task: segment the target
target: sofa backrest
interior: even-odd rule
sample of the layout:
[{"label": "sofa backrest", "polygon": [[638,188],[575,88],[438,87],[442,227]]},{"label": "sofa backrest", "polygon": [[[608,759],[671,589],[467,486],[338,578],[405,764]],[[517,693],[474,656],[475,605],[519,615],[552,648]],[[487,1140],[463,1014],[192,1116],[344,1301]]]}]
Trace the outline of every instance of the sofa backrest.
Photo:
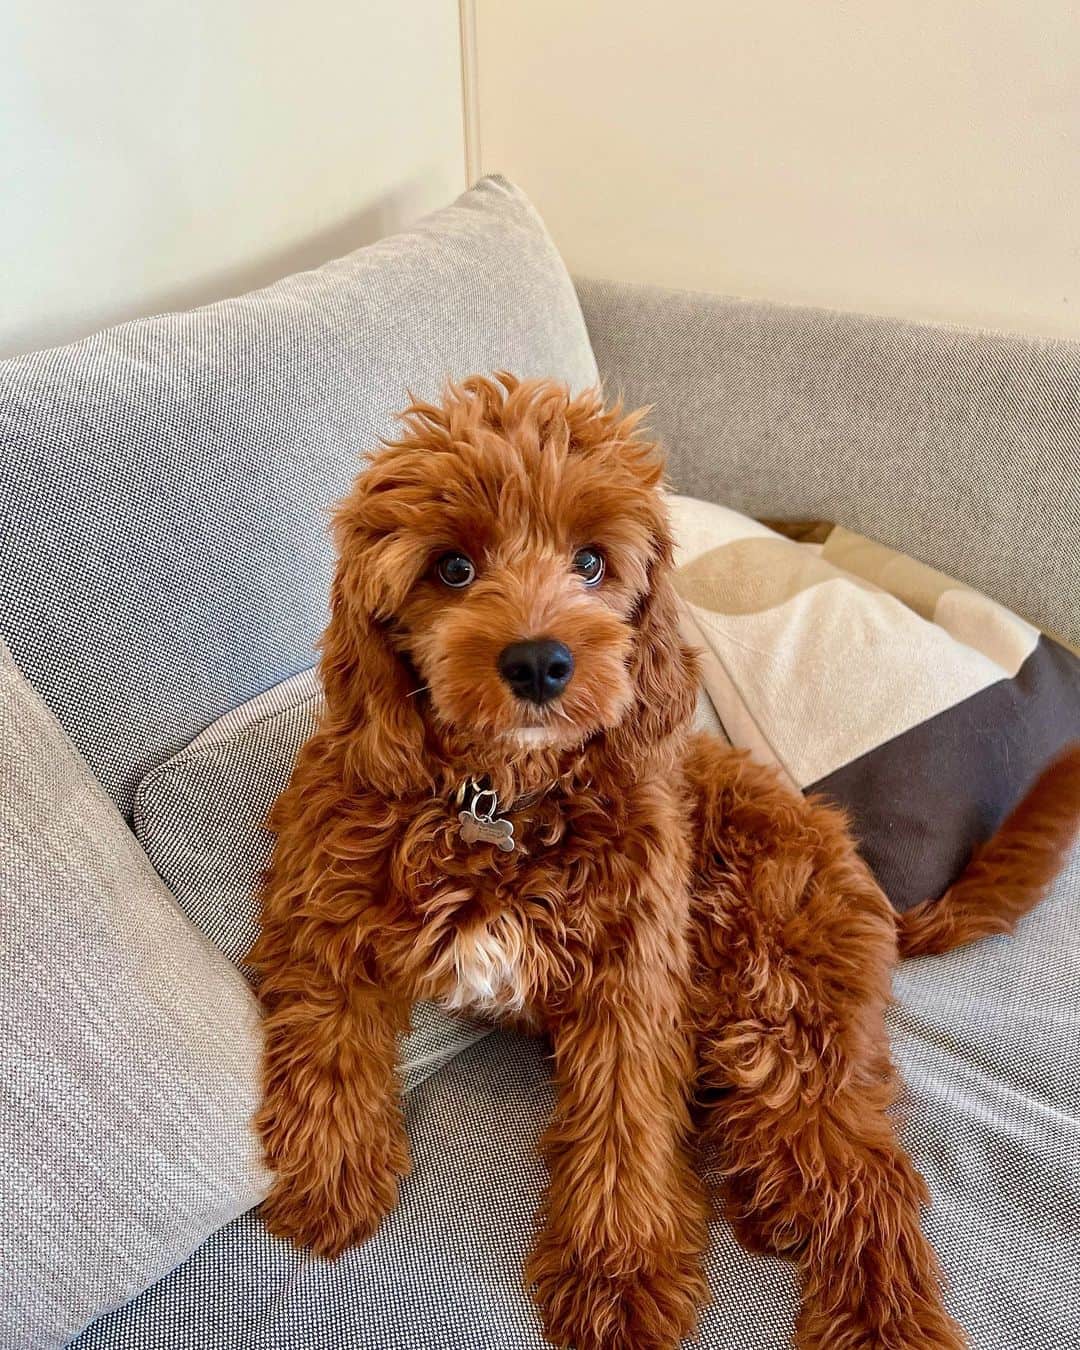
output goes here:
[{"label": "sofa backrest", "polygon": [[412,393],[432,397],[447,377],[504,368],[520,375],[556,375],[578,389],[596,381],[596,370],[573,286],[539,218],[522,194],[503,179],[491,178],[407,232],[256,292],[196,310],[127,323],[78,343],[0,363],[0,635],[125,814],[140,778],[228,710],[314,662],[314,647],[325,621],[332,557],[328,528],[330,510]]},{"label": "sofa backrest", "polygon": [[680,492],[717,501],[750,515],[780,519],[823,519],[839,522],[966,581],[1074,644],[1080,644],[1080,344],[721,297],[699,293],[600,281],[580,281],[578,288],[604,385],[632,405],[654,404],[649,424],[668,450],[671,479]]}]

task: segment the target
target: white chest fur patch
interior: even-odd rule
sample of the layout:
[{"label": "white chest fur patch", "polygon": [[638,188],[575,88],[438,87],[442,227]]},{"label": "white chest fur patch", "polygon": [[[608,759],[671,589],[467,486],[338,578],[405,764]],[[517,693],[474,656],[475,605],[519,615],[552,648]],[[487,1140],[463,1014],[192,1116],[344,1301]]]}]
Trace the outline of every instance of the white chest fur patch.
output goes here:
[{"label": "white chest fur patch", "polygon": [[463,1010],[470,1009],[519,1013],[525,1008],[526,998],[522,967],[523,945],[520,925],[506,916],[497,916],[487,924],[458,934],[455,938],[452,951],[453,973],[453,988],[443,1001],[448,1008]]}]

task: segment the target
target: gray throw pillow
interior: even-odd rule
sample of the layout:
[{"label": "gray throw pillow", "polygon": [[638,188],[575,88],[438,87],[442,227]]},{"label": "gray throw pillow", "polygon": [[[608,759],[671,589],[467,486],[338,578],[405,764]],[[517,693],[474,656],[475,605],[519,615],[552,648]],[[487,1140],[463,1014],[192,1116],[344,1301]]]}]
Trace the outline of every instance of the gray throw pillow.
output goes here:
[{"label": "gray throw pillow", "polygon": [[488,177],[454,203],[399,235],[253,293],[195,310],[127,323],[68,346],[0,362],[0,498],[10,507],[0,534],[0,611],[9,648],[123,812],[128,815],[139,779],[225,712],[311,664],[313,643],[325,624],[332,559],[328,513],[412,393],[434,397],[447,377],[504,368],[522,376],[555,376],[578,388],[596,383],[598,373],[571,280],[541,221],[523,194],[503,179]]},{"label": "gray throw pillow", "polygon": [[245,982],[180,913],[111,802],[0,642],[0,1306],[0,1346],[41,1350],[61,1344],[97,1314],[125,1302],[180,1262],[215,1230],[259,1201],[267,1184],[249,1122],[258,1097],[259,1029],[255,1002]]},{"label": "gray throw pillow", "polygon": [[[275,799],[288,783],[297,750],[314,730],[321,706],[321,690],[315,669],[293,677],[223,717],[143,780],[136,791],[134,813],[137,838],[189,919],[247,974],[243,961],[257,934],[261,877],[270,859],[274,836],[264,827]],[[490,1032],[489,1027],[446,1012],[432,1004],[420,1003],[413,1007],[411,1032],[398,1049],[403,1088],[409,1092],[460,1052]]]}]

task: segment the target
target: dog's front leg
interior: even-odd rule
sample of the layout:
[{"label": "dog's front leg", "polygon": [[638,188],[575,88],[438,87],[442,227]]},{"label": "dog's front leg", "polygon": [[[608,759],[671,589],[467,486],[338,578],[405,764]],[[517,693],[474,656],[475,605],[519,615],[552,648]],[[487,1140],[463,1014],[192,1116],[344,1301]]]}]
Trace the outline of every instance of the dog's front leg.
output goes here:
[{"label": "dog's front leg", "polygon": [[544,1225],[528,1267],[549,1336],[559,1346],[573,1345],[578,1350],[670,1350],[695,1326],[697,1309],[708,1292],[700,1267],[706,1239],[706,1213],[702,1191],[687,1154],[687,1087],[690,1063],[679,976],[665,967],[663,956],[633,935],[626,944],[597,962],[575,990],[574,1002],[552,1018],[558,1105],[542,1147],[551,1174],[544,1204]]},{"label": "dog's front leg", "polygon": [[260,992],[265,1007],[264,1100],[255,1122],[275,1181],[261,1211],[268,1229],[330,1258],[369,1236],[396,1202],[398,1178],[409,1170],[409,1160],[395,1069],[396,1031],[407,1022],[407,1006],[362,981],[348,988],[313,966],[296,965],[267,978]]}]

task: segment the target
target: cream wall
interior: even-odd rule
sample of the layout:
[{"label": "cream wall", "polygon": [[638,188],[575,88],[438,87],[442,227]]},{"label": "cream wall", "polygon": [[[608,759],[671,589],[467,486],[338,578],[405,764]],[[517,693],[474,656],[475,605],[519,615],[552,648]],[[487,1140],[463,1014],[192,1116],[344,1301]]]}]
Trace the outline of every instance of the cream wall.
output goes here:
[{"label": "cream wall", "polygon": [[458,0],[94,0],[5,0],[0,6],[0,353],[28,349],[78,336],[121,318],[192,304],[239,291],[365,243],[455,196],[464,184]]},{"label": "cream wall", "polygon": [[1067,0],[548,0],[464,0],[475,13],[477,162],[507,172],[532,194],[574,270],[601,276],[701,287],[734,294],[1080,337],[1080,7]]}]

